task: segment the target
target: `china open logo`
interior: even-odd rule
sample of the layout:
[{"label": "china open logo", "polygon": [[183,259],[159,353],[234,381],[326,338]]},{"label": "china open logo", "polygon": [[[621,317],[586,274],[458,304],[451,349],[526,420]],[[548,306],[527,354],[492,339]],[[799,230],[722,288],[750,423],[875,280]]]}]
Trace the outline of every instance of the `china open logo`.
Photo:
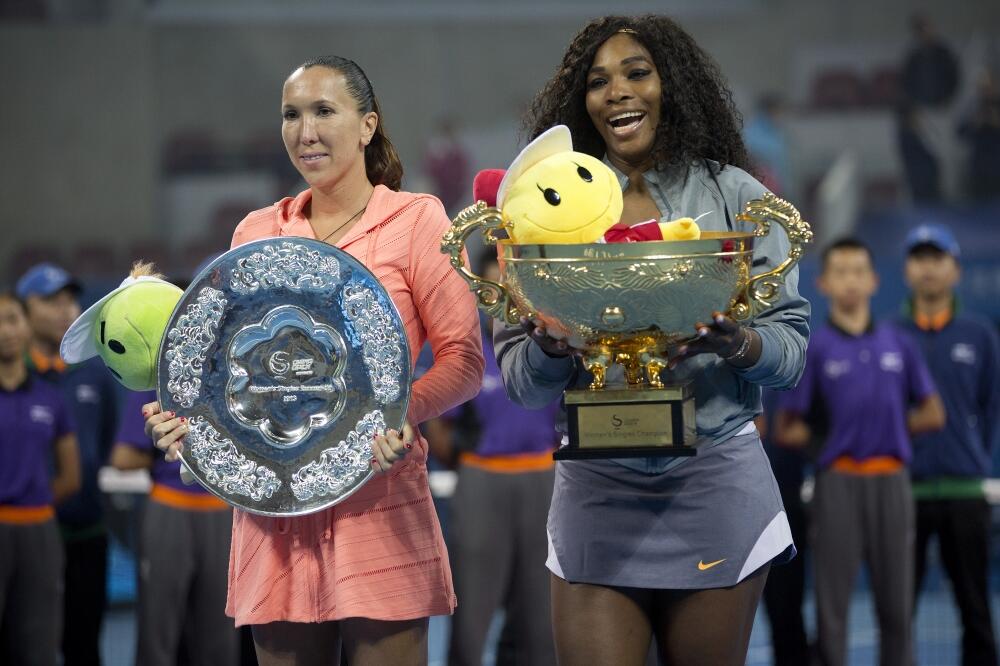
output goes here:
[{"label": "china open logo", "polygon": [[268,358],[268,368],[274,376],[284,378],[287,373],[291,371],[298,377],[306,377],[314,375],[312,369],[314,362],[314,358],[301,358],[289,360],[289,356],[288,352],[282,351],[277,351]]}]

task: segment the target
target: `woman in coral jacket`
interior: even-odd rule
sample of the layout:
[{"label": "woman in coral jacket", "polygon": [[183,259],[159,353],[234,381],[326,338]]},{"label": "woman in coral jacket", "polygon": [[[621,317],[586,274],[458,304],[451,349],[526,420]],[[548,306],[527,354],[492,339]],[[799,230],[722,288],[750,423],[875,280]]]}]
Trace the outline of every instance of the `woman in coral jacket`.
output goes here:
[{"label": "woman in coral jacket", "polygon": [[[290,159],[310,187],[300,194],[249,214],[235,229],[232,247],[257,239],[284,236],[312,237],[343,249],[368,267],[387,290],[404,321],[412,360],[427,340],[434,352],[434,366],[413,385],[405,427],[374,439],[372,465],[381,473],[344,501],[325,511],[301,517],[263,517],[235,510],[227,610],[239,625],[252,624],[259,662],[265,665],[334,663],[342,645],[351,665],[426,664],[428,616],[450,614],[456,605],[447,553],[429,491],[426,466],[427,446],[415,426],[473,397],[481,386],[484,364],[474,298],[438,247],[450,222],[440,202],[430,195],[399,192],[403,169],[385,131],[379,105],[368,78],[356,63],[337,56],[307,61],[290,75],[282,87],[282,136]],[[181,450],[187,426],[182,415],[161,412],[154,402],[144,407],[147,430],[170,460]]]}]

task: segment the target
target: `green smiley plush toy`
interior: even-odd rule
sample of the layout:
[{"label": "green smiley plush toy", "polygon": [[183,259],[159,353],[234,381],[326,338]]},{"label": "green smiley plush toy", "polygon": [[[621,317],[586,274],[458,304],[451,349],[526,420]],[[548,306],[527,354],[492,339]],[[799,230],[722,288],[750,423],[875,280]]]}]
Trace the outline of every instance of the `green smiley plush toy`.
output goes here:
[{"label": "green smiley plush toy", "polygon": [[61,342],[60,354],[67,363],[77,363],[99,355],[108,369],[125,387],[135,391],[149,390],[156,387],[156,369],[160,343],[173,310],[183,294],[182,290],[155,273],[152,263],[137,262],[128,277],[114,290],[85,311],[70,327]]}]

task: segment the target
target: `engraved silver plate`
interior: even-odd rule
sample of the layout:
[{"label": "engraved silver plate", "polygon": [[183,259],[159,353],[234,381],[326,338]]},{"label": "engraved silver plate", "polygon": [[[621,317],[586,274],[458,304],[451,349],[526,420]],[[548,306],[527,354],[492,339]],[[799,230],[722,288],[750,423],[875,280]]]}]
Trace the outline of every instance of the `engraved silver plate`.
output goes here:
[{"label": "engraved silver plate", "polygon": [[370,271],[346,252],[309,238],[279,238],[252,242],[221,255],[198,275],[181,299],[171,317],[159,351],[158,396],[163,408],[187,417],[190,425],[181,460],[205,488],[234,506],[258,514],[277,516],[300,515],[322,510],[348,497],[371,477],[372,438],[388,428],[401,429],[409,398],[411,363],[404,325],[388,294]]}]

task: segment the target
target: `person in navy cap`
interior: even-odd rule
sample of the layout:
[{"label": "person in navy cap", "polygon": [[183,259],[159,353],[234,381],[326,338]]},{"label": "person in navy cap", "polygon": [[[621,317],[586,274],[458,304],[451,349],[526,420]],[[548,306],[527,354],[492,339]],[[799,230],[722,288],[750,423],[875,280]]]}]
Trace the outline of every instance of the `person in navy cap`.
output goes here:
[{"label": "person in navy cap", "polygon": [[112,377],[98,357],[69,367],[59,356],[59,348],[63,335],[80,313],[78,298],[81,288],[79,282],[65,270],[52,264],[44,263],[30,268],[17,282],[16,293],[25,303],[32,334],[28,355],[28,367],[44,379],[57,385],[64,395],[77,426],[82,484],[79,492],[58,507],[58,517],[66,554],[62,650],[65,666],[100,664],[99,642],[101,625],[106,604],[107,536],[97,478],[99,468],[106,463],[115,434],[118,390]]},{"label": "person in navy cap", "polygon": [[1000,346],[991,322],[961,310],[955,290],[960,278],[960,247],[948,227],[927,223],[912,230],[906,238],[905,279],[912,293],[900,318],[901,326],[914,336],[941,394],[948,417],[945,429],[914,438],[911,468],[916,502],[916,538],[915,543],[916,589],[918,593],[925,571],[927,546],[931,537],[937,535],[944,569],[950,579],[962,622],[962,663],[981,665],[998,663],[988,595],[988,572],[991,511],[984,494],[983,481],[991,473],[992,455],[1000,429]]},{"label": "person in navy cap", "polygon": [[29,373],[24,356],[30,335],[24,304],[10,292],[0,292],[0,422],[3,426],[0,430],[0,664],[54,666],[58,662],[59,640],[62,622],[62,577],[64,554],[55,517],[54,505],[65,500],[79,488],[80,479],[77,447],[71,415],[59,390]]},{"label": "person in navy cap", "polygon": [[[816,461],[816,480],[811,512],[819,651],[821,662],[828,666],[841,666],[846,663],[847,615],[856,577],[863,560],[867,566],[879,621],[881,665],[908,666],[912,664],[911,620],[912,615],[914,508],[907,465],[911,458],[911,436],[943,428],[946,414],[923,358],[912,339],[890,322],[874,323],[869,302],[879,283],[869,249],[857,239],[843,239],[825,249],[818,286],[830,302],[829,322],[814,333],[807,351],[805,370],[799,386],[782,398],[777,417],[776,441],[787,446],[805,447],[824,420],[827,432]],[[823,412],[819,420],[808,418],[817,406]]]}]

